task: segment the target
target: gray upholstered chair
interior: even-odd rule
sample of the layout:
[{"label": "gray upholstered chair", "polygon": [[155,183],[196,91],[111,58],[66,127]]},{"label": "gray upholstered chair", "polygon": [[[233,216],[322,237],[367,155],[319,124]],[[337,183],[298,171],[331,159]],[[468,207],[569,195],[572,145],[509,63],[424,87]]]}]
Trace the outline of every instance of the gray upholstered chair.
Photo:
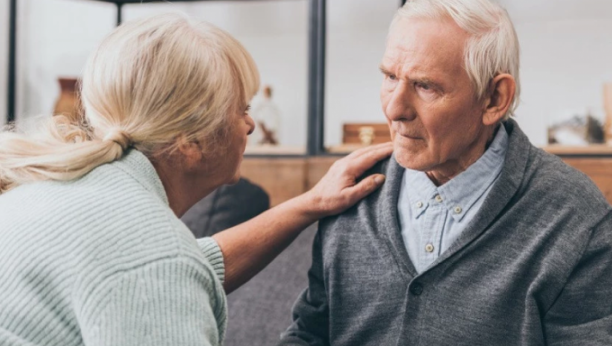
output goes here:
[{"label": "gray upholstered chair", "polygon": [[[225,346],[257,346],[274,345],[278,342],[280,335],[291,323],[291,308],[300,293],[307,285],[307,273],[311,263],[311,247],[317,228],[313,225],[302,233],[296,240],[265,269],[250,281],[228,296],[228,306],[229,312]],[[236,185],[222,187],[198,203],[181,218],[198,238],[210,235],[248,220],[269,208],[269,197],[261,188],[242,178]]]},{"label": "gray upholstered chair", "polygon": [[276,345],[280,338],[280,334],[287,329],[292,322],[292,307],[299,295],[308,285],[307,273],[311,265],[311,253],[312,243],[317,230],[314,225],[307,229],[282,253],[266,268],[251,280],[228,296],[229,313],[227,333],[225,346],[261,346]]},{"label": "gray upholstered chair", "polygon": [[183,215],[182,220],[190,229],[196,238],[210,236],[220,231],[227,229],[250,219],[269,209],[270,205],[270,200],[268,194],[259,186],[242,177],[237,184],[231,185],[226,185],[217,189],[197,203]]}]

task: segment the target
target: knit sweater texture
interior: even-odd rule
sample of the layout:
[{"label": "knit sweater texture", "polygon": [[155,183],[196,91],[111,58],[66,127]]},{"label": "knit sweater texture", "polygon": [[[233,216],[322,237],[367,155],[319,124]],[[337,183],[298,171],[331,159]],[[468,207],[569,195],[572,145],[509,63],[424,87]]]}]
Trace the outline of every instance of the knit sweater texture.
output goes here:
[{"label": "knit sweater texture", "polygon": [[221,345],[224,337],[227,311],[223,288],[224,264],[220,248],[212,238],[196,239],[169,207],[164,188],[153,166],[142,153],[132,149],[121,160],[100,166],[80,179],[66,182],[49,181],[25,184],[0,196],[0,346],[141,345]]}]

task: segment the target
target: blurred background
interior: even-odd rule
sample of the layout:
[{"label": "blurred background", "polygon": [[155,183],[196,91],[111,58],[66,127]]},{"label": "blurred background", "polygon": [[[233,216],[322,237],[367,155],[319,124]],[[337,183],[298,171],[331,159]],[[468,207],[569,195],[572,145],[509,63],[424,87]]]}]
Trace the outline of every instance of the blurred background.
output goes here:
[{"label": "blurred background", "polygon": [[[571,115],[589,113],[604,123],[603,84],[612,81],[612,0],[499,0],[508,10],[516,26],[522,49],[521,75],[523,92],[516,118],[535,145],[547,145],[547,128],[552,124],[565,120]],[[168,3],[128,4],[123,6],[123,19],[127,20],[168,11],[184,11],[196,18],[212,22],[239,38],[255,58],[260,69],[263,83],[272,87],[272,99],[279,112],[277,142],[294,153],[305,146],[307,141],[309,0],[281,0],[277,1],[204,1]],[[114,4],[88,0],[17,0],[17,88],[16,119],[22,119],[43,114],[51,114],[60,92],[58,77],[79,77],[88,55],[100,41],[116,24],[116,8]],[[387,29],[394,12],[400,5],[400,0],[327,0],[327,15],[324,116],[324,147],[342,145],[344,124],[385,122],[379,104],[378,91],[381,77],[377,67],[383,52]],[[8,47],[9,0],[2,0],[0,11],[0,45],[5,52]],[[0,110],[6,114],[7,53],[0,56]],[[261,92],[252,105],[257,105],[264,96]]]},{"label": "blurred background", "polygon": [[[383,53],[388,26],[402,0],[268,0],[218,1],[202,0],[168,1],[106,0],[0,0],[0,97],[0,123],[14,118],[18,122],[42,116],[75,111],[78,99],[74,85],[80,76],[88,55],[119,22],[170,11],[179,11],[221,27],[239,39],[253,55],[261,73],[262,90],[252,102],[252,114],[259,127],[251,137],[242,169],[243,175],[256,181],[270,194],[272,206],[314,185],[335,159],[359,147],[389,140],[385,119],[380,106],[379,89],[382,78],[378,66]],[[612,135],[612,42],[612,0],[498,0],[508,11],[515,24],[521,46],[521,73],[522,93],[516,119],[534,144],[563,157],[566,161],[588,174],[612,200],[612,179],[607,182],[608,171],[602,168],[609,158],[612,170],[612,147],[604,144]],[[11,50],[16,58],[14,68],[9,68],[9,57]],[[9,99],[14,100],[14,112],[9,112]],[[15,74],[13,84],[9,83],[10,70]],[[14,31],[10,29],[11,18],[15,20]],[[588,159],[600,159],[593,166]],[[17,12],[11,16],[11,7]]]},{"label": "blurred background", "polygon": [[[170,11],[179,11],[221,27],[239,39],[253,55],[261,72],[262,90],[252,102],[252,114],[259,127],[251,137],[242,169],[243,175],[262,185],[269,194],[272,206],[302,192],[315,184],[333,161],[358,147],[389,140],[385,119],[380,106],[379,89],[382,78],[378,66],[383,53],[388,26],[402,0],[268,0],[218,1],[202,0],[167,1],[105,0],[1,0],[0,7],[0,94],[0,123],[14,118],[18,122],[41,116],[77,111],[78,96],[74,85],[80,76],[88,55],[119,22]],[[612,0],[498,0],[508,11],[515,24],[521,46],[521,102],[515,117],[534,144],[563,157],[567,162],[588,174],[612,201],[612,178],[608,178],[608,168],[612,169],[612,146],[606,145],[612,134]],[[9,64],[10,51],[14,53],[14,65]],[[14,73],[14,83],[9,83],[10,72]],[[15,30],[11,30],[10,19],[14,19]]]}]

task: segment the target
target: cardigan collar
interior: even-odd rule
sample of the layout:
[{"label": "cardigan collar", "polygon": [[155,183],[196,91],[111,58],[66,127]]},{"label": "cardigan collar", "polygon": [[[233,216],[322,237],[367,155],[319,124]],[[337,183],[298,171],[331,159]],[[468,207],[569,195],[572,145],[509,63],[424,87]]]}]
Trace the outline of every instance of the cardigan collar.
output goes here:
[{"label": "cardigan collar", "polygon": [[[498,179],[487,196],[481,208],[464,230],[462,234],[450,248],[441,255],[423,274],[450,257],[466,246],[486,230],[497,217],[513,196],[518,190],[524,177],[529,157],[533,147],[526,136],[512,118],[502,123],[508,134],[508,147],[503,168]],[[380,192],[380,199],[378,205],[378,228],[387,234],[392,251],[403,272],[413,277],[418,275],[408,255],[401,236],[398,218],[397,206],[404,168],[399,165],[394,157],[390,158],[386,170],[386,181]]]}]

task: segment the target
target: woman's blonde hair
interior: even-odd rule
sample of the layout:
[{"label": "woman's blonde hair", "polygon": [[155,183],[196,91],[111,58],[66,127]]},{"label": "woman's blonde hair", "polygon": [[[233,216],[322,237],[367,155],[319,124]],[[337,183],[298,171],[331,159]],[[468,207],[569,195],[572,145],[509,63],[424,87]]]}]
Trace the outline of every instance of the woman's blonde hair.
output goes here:
[{"label": "woman's blonde hair", "polygon": [[507,73],[515,79],[516,85],[515,97],[505,119],[512,115],[518,106],[520,95],[520,82],[519,73],[520,61],[519,54],[520,49],[517,35],[507,12],[504,8],[490,0],[408,0],[404,6],[398,10],[391,26],[392,28],[399,19],[422,18],[434,19],[451,18],[461,28],[471,35],[464,52],[465,68],[474,86],[476,94],[479,99],[486,95],[492,79],[500,73]]},{"label": "woman's blonde hair", "polygon": [[155,153],[173,149],[177,139],[198,140],[206,150],[222,150],[229,123],[228,116],[234,112],[242,112],[259,88],[259,75],[253,59],[241,44],[226,32],[209,24],[195,21],[181,14],[166,14],[123,24],[107,37],[89,59],[84,72],[81,95],[85,113],[83,124],[76,124],[61,116],[56,116],[46,120],[38,130],[24,133],[8,130],[0,133],[0,193],[27,182],[43,180],[71,180],[82,176],[98,166],[121,158],[128,147],[132,146],[149,156]]}]

